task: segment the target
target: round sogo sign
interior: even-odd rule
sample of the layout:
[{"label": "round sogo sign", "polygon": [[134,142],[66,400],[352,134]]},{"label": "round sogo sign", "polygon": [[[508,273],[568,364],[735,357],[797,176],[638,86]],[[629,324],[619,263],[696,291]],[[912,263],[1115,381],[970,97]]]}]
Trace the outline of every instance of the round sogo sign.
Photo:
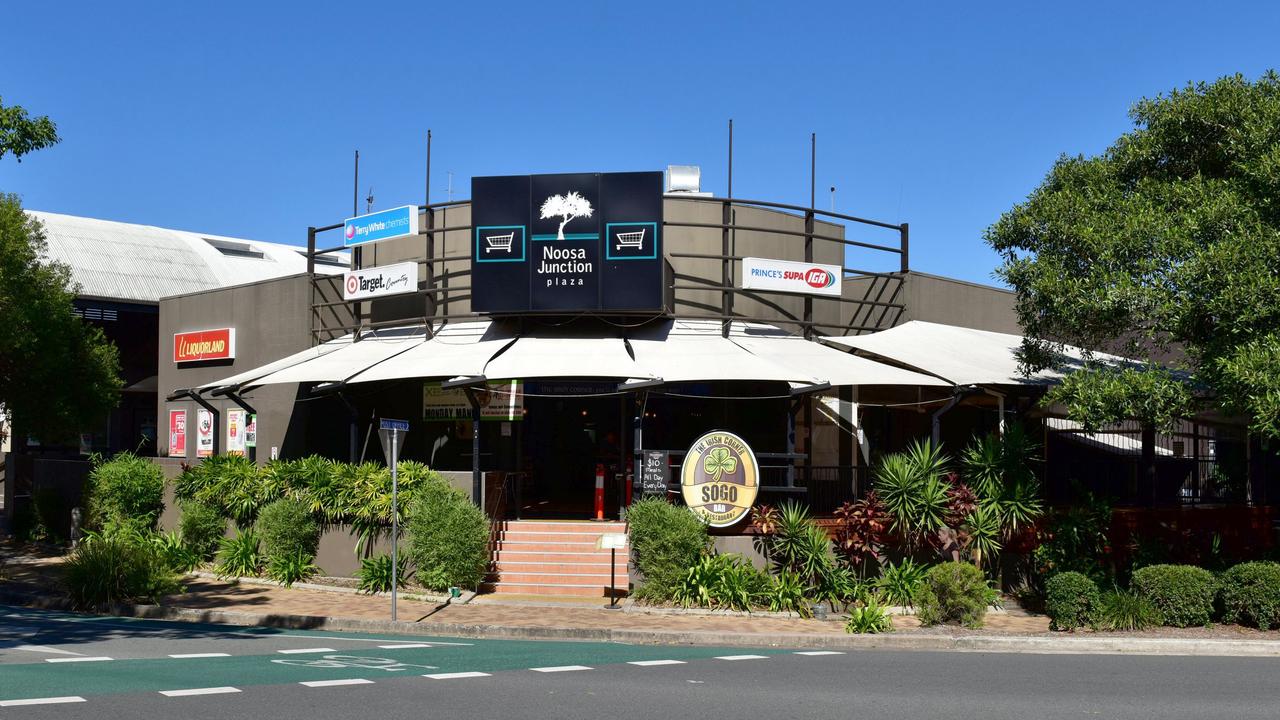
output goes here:
[{"label": "round sogo sign", "polygon": [[697,439],[686,454],[681,469],[682,496],[687,506],[714,528],[729,527],[739,522],[751,509],[757,496],[759,487],[759,465],[753,452],[744,440],[732,433],[721,431],[711,431]]}]

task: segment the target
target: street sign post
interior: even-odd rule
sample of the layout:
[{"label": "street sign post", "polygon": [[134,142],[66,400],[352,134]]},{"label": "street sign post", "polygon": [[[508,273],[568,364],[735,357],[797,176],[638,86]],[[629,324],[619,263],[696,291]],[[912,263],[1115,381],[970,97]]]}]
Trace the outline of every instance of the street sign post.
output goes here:
[{"label": "street sign post", "polygon": [[398,489],[397,472],[399,455],[409,428],[408,421],[384,418],[380,420],[379,437],[390,468],[392,481],[392,502],[391,595],[391,620],[397,621],[398,561]]}]

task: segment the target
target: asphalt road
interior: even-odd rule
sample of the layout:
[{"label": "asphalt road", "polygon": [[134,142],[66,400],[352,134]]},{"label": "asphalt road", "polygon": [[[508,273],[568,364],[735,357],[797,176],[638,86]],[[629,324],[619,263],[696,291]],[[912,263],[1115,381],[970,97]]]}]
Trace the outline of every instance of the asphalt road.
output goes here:
[{"label": "asphalt road", "polygon": [[637,646],[608,643],[510,641],[298,631],[89,617],[0,606],[0,718],[279,718],[283,719],[468,717],[581,719],[612,718],[926,718],[1276,718],[1280,713],[1280,659],[1001,654],[873,651],[834,653],[807,650]]}]

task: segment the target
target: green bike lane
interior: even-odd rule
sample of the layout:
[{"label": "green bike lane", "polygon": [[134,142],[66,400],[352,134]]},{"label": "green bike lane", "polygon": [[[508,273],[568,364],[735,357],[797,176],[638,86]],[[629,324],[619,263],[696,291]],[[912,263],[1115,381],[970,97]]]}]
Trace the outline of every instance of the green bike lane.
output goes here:
[{"label": "green bike lane", "polygon": [[[257,686],[340,680],[387,680],[398,677],[415,677],[461,673],[492,673],[581,666],[589,668],[619,664],[661,660],[685,662],[722,657],[768,656],[785,652],[778,649],[754,650],[706,647],[628,645],[615,643],[509,640],[323,632],[289,631],[286,635],[295,641],[291,647],[220,657],[155,657],[90,661],[58,661],[10,662],[0,665],[0,701],[76,696],[90,700],[93,696],[159,692],[221,687],[243,689]],[[271,631],[217,626],[218,630],[271,638],[285,635]],[[191,624],[192,631],[208,632],[212,626]],[[179,623],[162,623],[170,631],[181,628]],[[307,647],[297,647],[300,637],[308,637]]]}]

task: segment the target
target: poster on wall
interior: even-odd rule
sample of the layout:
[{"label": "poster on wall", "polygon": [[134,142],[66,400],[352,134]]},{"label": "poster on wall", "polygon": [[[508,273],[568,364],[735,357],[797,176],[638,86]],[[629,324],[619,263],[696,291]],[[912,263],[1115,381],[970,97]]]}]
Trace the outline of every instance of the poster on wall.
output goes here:
[{"label": "poster on wall", "polygon": [[244,434],[246,448],[256,448],[257,444],[257,414],[249,414],[246,422]]},{"label": "poster on wall", "polygon": [[169,410],[168,451],[170,457],[186,457],[186,425],[187,415],[186,410]]},{"label": "poster on wall", "polygon": [[[489,382],[478,394],[482,420],[520,421],[524,418],[523,384],[517,380]],[[472,408],[465,392],[460,389],[443,389],[440,383],[424,383],[423,416],[424,420],[472,420]]]},{"label": "poster on wall", "polygon": [[197,411],[197,457],[208,457],[212,455],[213,451],[213,418],[211,413],[207,410],[202,409]]},{"label": "poster on wall", "polygon": [[245,441],[246,410],[227,410],[226,415],[227,435],[226,450],[227,454],[243,456],[246,448]]}]

